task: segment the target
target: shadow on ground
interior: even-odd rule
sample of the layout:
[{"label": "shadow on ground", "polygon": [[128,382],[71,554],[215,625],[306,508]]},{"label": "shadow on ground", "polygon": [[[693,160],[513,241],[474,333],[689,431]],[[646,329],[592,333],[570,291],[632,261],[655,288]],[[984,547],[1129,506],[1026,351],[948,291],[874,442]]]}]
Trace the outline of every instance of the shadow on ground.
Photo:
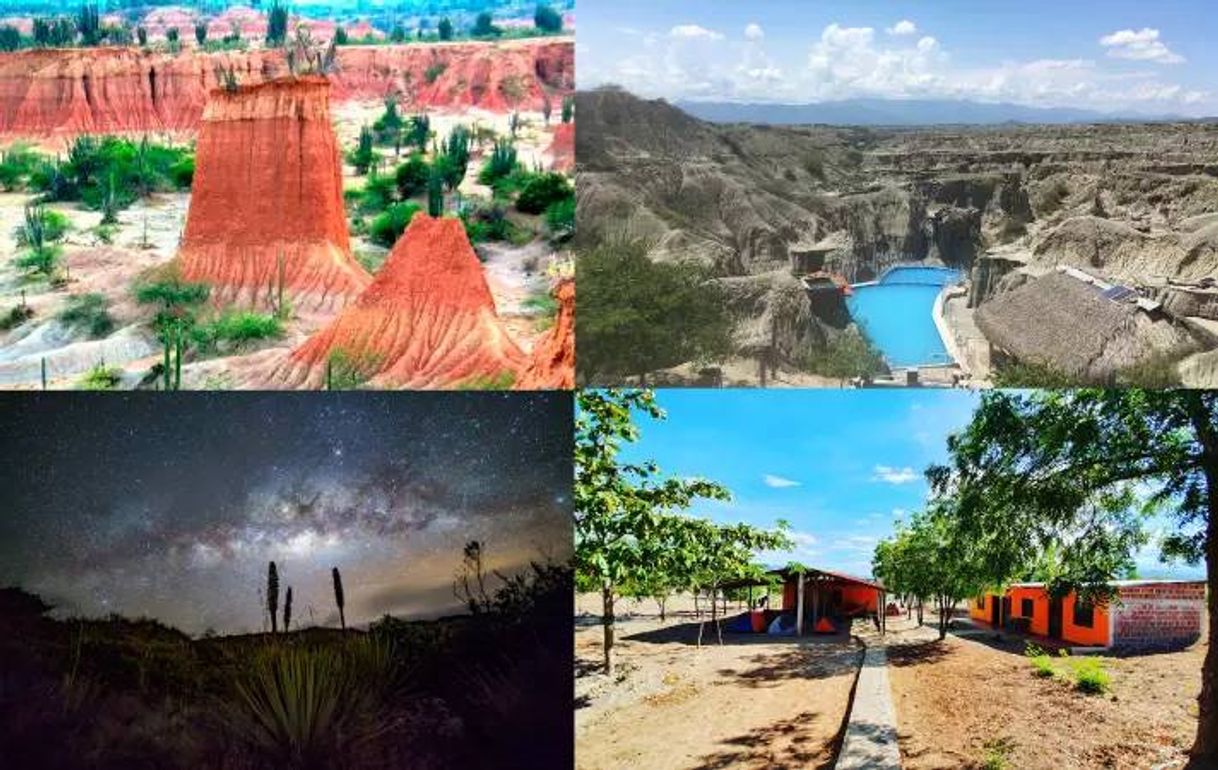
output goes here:
[{"label": "shadow on ground", "polygon": [[[701,759],[695,770],[721,770],[738,767],[763,767],[778,770],[826,770],[833,767],[841,739],[839,734],[831,745],[826,745],[814,739],[811,734],[800,736],[795,734],[820,720],[830,719],[826,715],[811,711],[805,711],[792,717],[720,742],[721,749]],[[778,753],[771,747],[780,743],[786,747],[784,753]]]}]

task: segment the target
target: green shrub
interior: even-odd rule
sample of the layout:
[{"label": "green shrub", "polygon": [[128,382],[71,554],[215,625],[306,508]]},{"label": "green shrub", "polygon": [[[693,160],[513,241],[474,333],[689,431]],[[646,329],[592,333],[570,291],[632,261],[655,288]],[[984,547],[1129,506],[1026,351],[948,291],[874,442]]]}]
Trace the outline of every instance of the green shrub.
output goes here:
[{"label": "green shrub", "polygon": [[1101,660],[1097,658],[1083,657],[1073,659],[1072,672],[1076,689],[1087,694],[1102,694],[1110,690],[1111,680],[1110,676],[1104,668]]},{"label": "green shrub", "polygon": [[361,128],[356,147],[348,154],[348,160],[359,175],[366,174],[371,166],[380,158],[373,148],[374,142],[374,136],[371,129],[366,125]]},{"label": "green shrub", "polygon": [[515,381],[515,373],[505,370],[494,375],[476,375],[455,385],[455,389],[460,390],[509,390]]},{"label": "green shrub", "polygon": [[369,237],[372,242],[391,248],[402,234],[415,214],[422,208],[413,202],[400,202],[392,205],[373,219],[369,227]]},{"label": "green shrub", "polygon": [[191,188],[195,171],[195,158],[192,156],[183,156],[172,164],[168,170],[169,176],[174,186],[181,190],[188,190]]},{"label": "green shrub", "polygon": [[490,155],[479,172],[478,179],[480,183],[494,187],[496,182],[512,174],[518,167],[517,152],[513,144],[507,140],[497,140]]},{"label": "green shrub", "polygon": [[361,213],[372,215],[383,211],[393,204],[397,190],[395,177],[379,174],[369,177],[359,194],[358,208]]},{"label": "green shrub", "polygon": [[428,66],[424,73],[424,78],[428,84],[434,84],[437,79],[443,74],[447,67],[446,62],[436,60]]},{"label": "green shrub", "polygon": [[338,347],[330,352],[327,361],[325,386],[326,390],[348,390],[361,388],[378,372],[382,357],[368,352],[354,353]]},{"label": "green shrub", "polygon": [[115,323],[108,310],[109,302],[103,295],[95,293],[87,293],[69,296],[66,307],[57,315],[58,319],[70,328],[84,330],[90,338],[101,338],[106,336],[114,329]]},{"label": "green shrub", "polygon": [[33,247],[20,254],[13,262],[19,268],[43,275],[50,276],[54,271],[61,254],[60,247],[52,245],[45,245],[38,247]]},{"label": "green shrub", "polygon": [[546,228],[552,240],[558,242],[569,240],[574,234],[575,226],[576,201],[573,195],[548,205],[544,213]]},{"label": "green shrub", "polygon": [[92,367],[79,384],[82,389],[95,391],[116,389],[121,380],[122,371],[117,367],[107,367],[103,362]]},{"label": "green shrub", "polygon": [[1052,664],[1051,657],[1041,648],[1034,644],[1028,643],[1025,649],[1025,654],[1029,659],[1034,669],[1034,675],[1038,677],[1047,678],[1051,678],[1055,676],[1056,672]]},{"label": "green shrub", "polygon": [[207,324],[200,325],[191,330],[191,339],[200,350],[209,351],[225,343],[239,348],[255,341],[278,338],[283,335],[283,327],[280,318],[272,314],[264,314],[248,311],[234,311],[225,314]]},{"label": "green shrub", "polygon": [[9,312],[0,316],[0,330],[7,331],[19,326],[34,315],[34,311],[28,304],[22,303],[11,308]]},{"label": "green shrub", "polygon": [[411,154],[403,164],[399,165],[395,171],[394,177],[399,197],[405,200],[425,192],[430,172],[428,165],[421,154],[416,152]]},{"label": "green shrub", "polygon": [[0,187],[7,191],[19,189],[25,179],[37,169],[41,162],[41,157],[25,144],[15,144],[0,155]]},{"label": "green shrub", "polygon": [[562,174],[549,172],[533,176],[521,189],[516,201],[516,208],[524,213],[541,214],[551,205],[568,199],[573,199],[574,190],[568,179]]},{"label": "green shrub", "polygon": [[209,296],[210,288],[207,284],[182,282],[176,278],[171,278],[164,280],[141,284],[136,287],[135,294],[137,301],[142,304],[158,304],[167,309],[182,306],[191,306],[203,303]]},{"label": "green shrub", "polygon": [[1010,738],[1002,737],[989,740],[983,746],[985,754],[982,766],[983,770],[1006,770],[1011,767],[1010,756],[1014,749],[1014,743]]}]

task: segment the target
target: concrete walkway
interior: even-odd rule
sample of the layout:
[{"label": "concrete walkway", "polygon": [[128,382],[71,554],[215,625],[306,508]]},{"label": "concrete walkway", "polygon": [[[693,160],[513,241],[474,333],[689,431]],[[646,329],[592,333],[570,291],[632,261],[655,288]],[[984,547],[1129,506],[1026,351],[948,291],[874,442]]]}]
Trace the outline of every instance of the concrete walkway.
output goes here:
[{"label": "concrete walkway", "polygon": [[859,674],[842,748],[834,770],[901,770],[901,759],[897,739],[896,721],[888,675],[886,647],[876,639],[867,639],[862,669]]}]

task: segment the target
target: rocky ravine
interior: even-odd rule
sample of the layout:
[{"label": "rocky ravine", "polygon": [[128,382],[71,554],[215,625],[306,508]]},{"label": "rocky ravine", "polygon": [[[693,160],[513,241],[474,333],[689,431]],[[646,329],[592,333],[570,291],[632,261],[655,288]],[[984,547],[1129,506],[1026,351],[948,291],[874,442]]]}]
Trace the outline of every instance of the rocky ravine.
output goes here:
[{"label": "rocky ravine", "polygon": [[[737,335],[743,353],[776,340],[779,354],[789,363],[833,334],[842,321],[833,309],[813,314],[792,268],[808,269],[805,257],[852,281],[870,280],[896,261],[954,266],[972,273],[976,303],[1003,288],[1004,277],[1016,270],[1043,272],[1062,262],[1136,284],[1195,281],[1218,272],[1218,124],[1036,126],[905,130],[818,126],[782,127],[713,124],[700,121],[661,101],[646,101],[619,90],[604,89],[576,95],[581,123],[577,138],[578,225],[583,238],[622,230],[653,241],[655,259],[696,259],[710,264],[731,288],[746,318]],[[1190,296],[1177,302],[1207,303]],[[1000,257],[983,256],[998,246]]]}]

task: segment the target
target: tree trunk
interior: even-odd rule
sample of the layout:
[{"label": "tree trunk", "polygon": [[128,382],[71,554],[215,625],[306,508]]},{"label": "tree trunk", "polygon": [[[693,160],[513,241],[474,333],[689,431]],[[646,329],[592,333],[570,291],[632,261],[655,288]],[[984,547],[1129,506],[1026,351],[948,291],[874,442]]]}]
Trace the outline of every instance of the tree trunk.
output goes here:
[{"label": "tree trunk", "polygon": [[614,599],[612,586],[607,583],[602,586],[602,604],[603,649],[605,673],[609,676],[614,676],[614,658],[613,654],[614,638]]},{"label": "tree trunk", "polygon": [[1202,466],[1205,478],[1208,508],[1207,515],[1205,552],[1208,589],[1207,602],[1209,629],[1209,642],[1203,664],[1201,692],[1198,697],[1198,724],[1195,739],[1190,751],[1190,764],[1186,767],[1198,769],[1218,765],[1218,658],[1218,650],[1213,642],[1218,636],[1218,538],[1218,522],[1215,518],[1218,513],[1218,427],[1213,424],[1201,394],[1194,393],[1190,413],[1202,447]]}]

